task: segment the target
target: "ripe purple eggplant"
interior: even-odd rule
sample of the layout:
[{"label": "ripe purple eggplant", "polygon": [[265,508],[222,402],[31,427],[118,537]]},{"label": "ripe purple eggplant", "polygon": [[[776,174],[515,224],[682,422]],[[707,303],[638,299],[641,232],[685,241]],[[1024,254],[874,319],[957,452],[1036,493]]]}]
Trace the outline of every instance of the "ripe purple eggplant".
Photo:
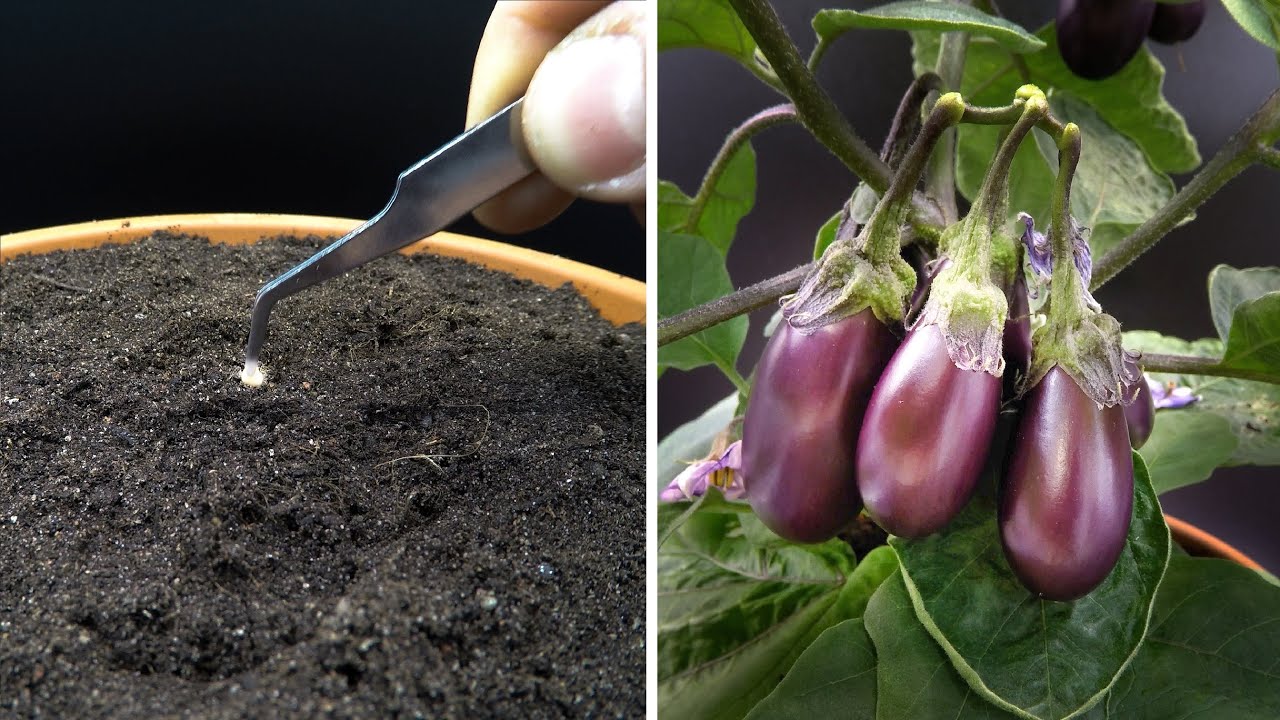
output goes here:
[{"label": "ripe purple eggplant", "polygon": [[997,420],[1002,380],[988,372],[961,369],[951,361],[940,327],[930,324],[913,328],[890,362],[873,393],[857,444],[857,482],[865,507],[873,519],[890,533],[904,537],[922,537],[943,528],[969,500],[982,470]]},{"label": "ripe purple eggplant", "polygon": [[1124,406],[1124,410],[1131,447],[1136,450],[1140,448],[1147,440],[1153,431],[1155,408],[1153,396],[1147,383],[1143,380],[1139,385],[1138,391],[1133,400]]},{"label": "ripe purple eggplant", "polygon": [[1076,75],[1087,79],[1100,80],[1116,73],[1128,63],[1139,50],[1151,25],[1156,3],[1152,0],[1060,0],[1055,30],[1062,59]]},{"label": "ripe purple eggplant", "polygon": [[1123,406],[1100,407],[1060,366],[1054,366],[1026,396],[1026,404],[1012,443],[1011,456],[1000,491],[999,524],[1005,555],[1022,584],[1034,593],[1050,600],[1072,600],[1086,595],[1108,576],[1124,547],[1132,513],[1134,476]]},{"label": "ripe purple eggplant", "polygon": [[854,453],[866,403],[897,342],[887,327],[868,309],[803,335],[784,320],[772,336],[756,369],[756,376],[744,422],[742,472],[746,495],[758,517],[777,534],[794,542],[818,542],[831,538],[855,519],[861,508],[854,472]]},{"label": "ripe purple eggplant", "polygon": [[1204,0],[1195,0],[1191,2],[1178,4],[1158,3],[1156,7],[1148,34],[1151,39],[1164,44],[1175,44],[1189,40],[1198,30],[1205,16],[1206,8]]}]

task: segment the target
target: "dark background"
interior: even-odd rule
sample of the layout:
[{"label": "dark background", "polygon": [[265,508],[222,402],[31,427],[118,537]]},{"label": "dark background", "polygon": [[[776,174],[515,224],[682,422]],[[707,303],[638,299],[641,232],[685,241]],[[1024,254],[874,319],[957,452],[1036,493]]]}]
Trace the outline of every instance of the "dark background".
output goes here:
[{"label": "dark background", "polygon": [[[1129,329],[1143,328],[1188,338],[1216,336],[1207,306],[1207,274],[1218,262],[1240,267],[1280,264],[1280,247],[1274,218],[1280,195],[1280,173],[1256,166],[1246,171],[1200,209],[1198,220],[1175,231],[1098,293],[1098,300]],[[727,263],[739,288],[810,260],[815,231],[845,202],[856,182],[850,172],[797,125],[768,130],[753,141],[757,153],[758,187],[755,209],[742,221]],[[1278,83],[1276,56],[1241,31],[1218,2],[1211,1],[1200,33],[1179,48],[1151,45],[1168,69],[1165,95],[1184,115],[1205,159],[1210,158]],[[731,60],[704,50],[665,52],[659,59],[659,174],[692,194],[727,132],[751,114],[782,99]],[[1280,504],[1280,475],[1275,468],[1221,468],[1210,481],[1161,496],[1165,511],[1197,524],[1240,548],[1274,572],[1280,572],[1280,538],[1275,513]],[[818,77],[872,148],[879,148],[901,94],[911,80],[909,40],[905,32],[853,31],[836,43],[824,60]],[[659,437],[731,392],[731,385],[711,367],[688,373],[669,371],[659,383]],[[774,3],[805,57],[815,41],[808,21],[819,8],[835,5],[863,8],[881,3],[790,0]],[[1053,19],[1056,3],[1049,0],[1001,3],[1012,20],[1032,30]],[[738,366],[746,375],[764,346],[761,331],[773,308],[754,313],[748,341]],[[1188,177],[1175,178],[1180,187]]]},{"label": "dark background", "polygon": [[[294,0],[207,2],[101,2],[58,0],[4,3],[0,18],[0,232],[127,216],[188,212],[275,212],[368,218],[387,204],[398,173],[462,131],[473,58],[492,4],[468,2]],[[562,255],[638,278],[644,278],[643,229],[625,208],[579,202],[552,224],[523,236],[500,237],[466,217],[450,230],[498,239]]]}]

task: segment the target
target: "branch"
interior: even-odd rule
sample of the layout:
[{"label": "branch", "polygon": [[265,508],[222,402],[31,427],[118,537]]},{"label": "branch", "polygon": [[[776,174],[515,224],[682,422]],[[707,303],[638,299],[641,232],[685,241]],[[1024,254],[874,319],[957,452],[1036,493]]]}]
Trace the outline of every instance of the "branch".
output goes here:
[{"label": "branch", "polygon": [[738,149],[760,131],[797,119],[794,105],[784,104],[765,109],[755,114],[730,133],[706,173],[697,193],[691,202],[689,214],[684,224],[685,231],[695,231],[709,200],[714,194],[717,181]]},{"label": "branch", "polygon": [[[789,37],[778,16],[767,0],[730,0],[738,16],[771,66],[796,108],[801,121],[817,140],[829,149],[854,173],[878,193],[883,193],[891,181],[891,170],[860,137],[818,83]],[[913,223],[917,231],[928,237],[937,237],[944,221],[939,208],[920,193],[915,199]]]},{"label": "branch", "polygon": [[1099,288],[1154,245],[1230,180],[1255,161],[1264,161],[1265,154],[1259,150],[1272,144],[1280,133],[1280,90],[1276,90],[1228,141],[1216,155],[1167,203],[1150,218],[1095,262],[1091,289]]},{"label": "branch", "polygon": [[1280,376],[1263,371],[1249,370],[1223,366],[1220,358],[1212,358],[1151,353],[1144,352],[1139,361],[1144,371],[1202,375],[1235,378],[1275,384],[1280,384]]},{"label": "branch", "polygon": [[805,276],[813,269],[814,263],[809,263],[777,276],[765,280],[658,322],[658,345],[663,346],[730,319],[765,306],[796,290]]}]

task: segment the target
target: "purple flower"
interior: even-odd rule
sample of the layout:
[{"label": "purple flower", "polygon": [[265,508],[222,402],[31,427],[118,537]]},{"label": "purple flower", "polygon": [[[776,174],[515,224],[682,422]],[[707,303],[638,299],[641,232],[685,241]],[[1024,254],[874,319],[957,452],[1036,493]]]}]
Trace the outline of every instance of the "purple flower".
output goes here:
[{"label": "purple flower", "polygon": [[1035,276],[1041,278],[1048,279],[1051,275],[1052,262],[1050,246],[1045,235],[1035,230],[1033,217],[1024,212],[1018,214],[1018,219],[1024,223],[1025,227],[1022,237],[1022,241],[1025,247],[1028,261]]},{"label": "purple flower", "polygon": [[1155,409],[1173,409],[1185,407],[1198,401],[1200,397],[1194,394],[1190,387],[1178,386],[1171,382],[1162,383],[1147,377],[1147,383],[1152,395]]},{"label": "purple flower", "polygon": [[736,441],[727,447],[718,459],[706,459],[693,463],[673,479],[660,495],[660,500],[667,502],[676,502],[691,499],[705,494],[708,486],[718,487],[729,501],[744,498],[745,490],[741,473],[741,441]]}]

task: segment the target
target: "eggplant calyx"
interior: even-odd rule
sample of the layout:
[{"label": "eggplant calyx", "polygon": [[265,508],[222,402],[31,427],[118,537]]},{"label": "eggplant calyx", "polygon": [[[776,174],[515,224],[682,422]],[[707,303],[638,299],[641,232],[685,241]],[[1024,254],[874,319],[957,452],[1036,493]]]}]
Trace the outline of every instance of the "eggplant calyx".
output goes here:
[{"label": "eggplant calyx", "polygon": [[806,277],[797,292],[783,300],[783,315],[794,329],[806,335],[826,325],[854,315],[869,307],[882,323],[888,325],[901,321],[905,310],[905,300],[913,291],[916,281],[915,273],[907,261],[896,255],[878,264],[861,252],[856,239],[837,239],[825,251],[813,272]]},{"label": "eggplant calyx", "polygon": [[1005,322],[1008,314],[1008,303],[1005,293],[988,279],[975,278],[960,265],[950,264],[939,272],[933,283],[928,300],[913,328],[936,324],[945,342],[950,360],[960,369],[985,372],[1000,378],[1006,369],[1002,346]]},{"label": "eggplant calyx", "polygon": [[1073,323],[1048,323],[1033,334],[1033,358],[1022,393],[1037,384],[1054,365],[1060,366],[1099,407],[1108,407],[1129,402],[1136,394],[1144,376],[1135,361],[1138,355],[1125,350],[1121,345],[1121,324],[1108,314],[1099,312],[1081,316]]}]

